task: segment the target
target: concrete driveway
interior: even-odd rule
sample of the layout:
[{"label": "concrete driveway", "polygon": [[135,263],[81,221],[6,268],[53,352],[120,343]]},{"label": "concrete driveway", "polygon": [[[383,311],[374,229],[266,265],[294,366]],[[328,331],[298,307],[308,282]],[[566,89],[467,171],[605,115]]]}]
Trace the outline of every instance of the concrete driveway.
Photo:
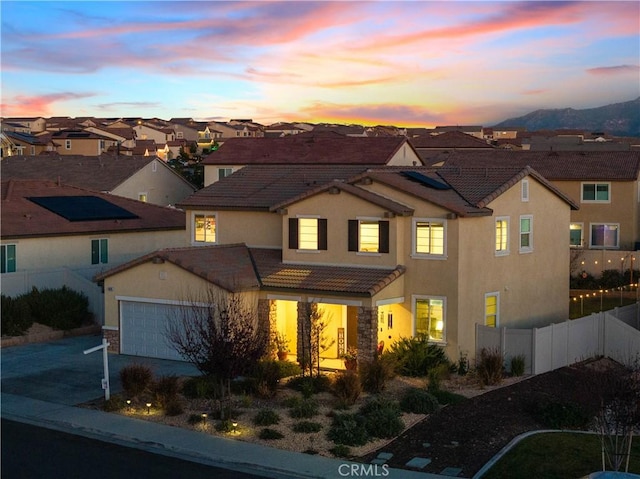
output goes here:
[{"label": "concrete driveway", "polygon": [[[1,373],[0,385],[2,392],[58,404],[73,405],[104,397],[101,381],[103,374],[103,356],[101,351],[84,355],[83,351],[101,344],[102,336],[80,336],[82,337],[67,338],[46,343],[30,344],[0,349]],[[125,366],[132,364],[143,364],[149,366],[156,377],[163,375],[199,375],[197,369],[189,363],[123,355],[109,354],[110,385],[112,395],[122,390],[119,378],[119,371]]]}]

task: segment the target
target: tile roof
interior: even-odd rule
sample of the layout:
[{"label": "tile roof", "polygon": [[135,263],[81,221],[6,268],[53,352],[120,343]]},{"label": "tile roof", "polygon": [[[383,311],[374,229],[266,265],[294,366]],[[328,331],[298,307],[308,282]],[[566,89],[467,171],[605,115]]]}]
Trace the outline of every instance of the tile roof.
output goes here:
[{"label": "tile roof", "polygon": [[94,280],[99,281],[144,263],[160,260],[170,262],[212,283],[232,292],[260,289],[274,291],[305,292],[323,294],[345,294],[359,296],[373,296],[405,273],[403,265],[392,268],[369,268],[342,266],[331,266],[307,264],[303,265],[282,263],[282,249],[272,249],[249,248],[243,244],[201,247],[173,248],[160,250],[146,255],[97,275]]},{"label": "tile roof", "polygon": [[344,180],[367,170],[367,168],[375,165],[317,166],[304,165],[293,168],[282,168],[281,166],[253,165],[242,168],[231,175],[198,191],[178,204],[182,208],[207,208],[269,211],[272,206],[288,200],[306,192],[310,189],[321,186],[336,179]]},{"label": "tile roof", "polygon": [[432,166],[441,162],[447,166],[454,166],[464,169],[468,167],[484,167],[489,168],[509,166],[523,167],[530,166],[547,179],[553,181],[589,180],[624,181],[637,181],[640,175],[640,151],[585,151],[577,152],[563,151],[559,152],[494,150],[487,152],[483,151],[465,152],[458,151],[440,154],[431,158]]},{"label": "tile roof", "polygon": [[148,156],[112,156],[108,155],[96,156],[63,155],[59,156],[14,156],[4,158],[0,163],[0,173],[3,180],[12,179],[31,179],[59,181],[65,184],[78,186],[96,191],[112,191],[119,185],[150,163],[156,157]]},{"label": "tile roof", "polygon": [[478,149],[493,149],[493,147],[484,140],[465,133],[461,131],[448,131],[444,133],[433,135],[424,135],[412,138],[410,140],[416,149],[427,148],[449,148],[454,149],[459,148],[463,149],[467,148]]},{"label": "tile roof", "polygon": [[[184,230],[186,221],[184,211],[154,205],[147,203],[67,185],[61,185],[52,181],[30,180],[3,180],[1,184],[1,212],[2,234],[3,239],[95,234],[172,230]],[[70,221],[30,201],[28,197],[48,197],[50,196],[95,196],[120,207],[137,216],[138,218],[119,220]]]},{"label": "tile roof", "polygon": [[254,165],[258,164],[287,165],[385,165],[407,140],[405,137],[351,137],[330,133],[316,134],[310,132],[276,138],[233,138],[225,141],[223,145],[214,153],[207,156],[203,161],[203,165]]},{"label": "tile roof", "polygon": [[32,145],[46,145],[47,142],[42,140],[42,138],[28,133],[15,132],[11,131],[2,131],[6,136],[14,140],[23,142]]}]

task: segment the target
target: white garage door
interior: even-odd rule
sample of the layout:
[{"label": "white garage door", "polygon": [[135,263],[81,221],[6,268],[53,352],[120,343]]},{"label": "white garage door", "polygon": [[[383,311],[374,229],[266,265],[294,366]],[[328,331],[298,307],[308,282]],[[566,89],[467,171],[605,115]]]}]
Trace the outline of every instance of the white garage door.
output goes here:
[{"label": "white garage door", "polygon": [[167,326],[169,321],[175,321],[182,313],[179,305],[163,304],[148,302],[121,301],[121,353],[126,354],[140,356],[185,361],[170,345],[166,337]]}]

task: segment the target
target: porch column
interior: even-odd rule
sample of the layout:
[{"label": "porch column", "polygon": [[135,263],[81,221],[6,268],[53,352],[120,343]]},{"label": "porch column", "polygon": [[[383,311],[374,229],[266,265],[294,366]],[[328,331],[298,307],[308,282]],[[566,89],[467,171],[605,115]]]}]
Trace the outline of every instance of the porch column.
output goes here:
[{"label": "porch column", "polygon": [[258,299],[258,323],[266,332],[269,342],[269,354],[273,356],[273,345],[277,331],[277,323],[276,304],[274,300],[264,299]]},{"label": "porch column", "polygon": [[362,361],[366,362],[374,359],[376,353],[378,342],[378,307],[358,307],[357,332],[358,362]]},{"label": "porch column", "polygon": [[306,302],[297,302],[297,327],[296,350],[297,360],[299,364],[304,364],[303,353],[309,356],[310,342],[311,319],[310,318],[310,305]]},{"label": "porch column", "polygon": [[119,330],[112,327],[107,327],[103,326],[102,330],[103,334],[103,337],[109,342],[108,351],[109,352],[120,354],[120,334]]}]

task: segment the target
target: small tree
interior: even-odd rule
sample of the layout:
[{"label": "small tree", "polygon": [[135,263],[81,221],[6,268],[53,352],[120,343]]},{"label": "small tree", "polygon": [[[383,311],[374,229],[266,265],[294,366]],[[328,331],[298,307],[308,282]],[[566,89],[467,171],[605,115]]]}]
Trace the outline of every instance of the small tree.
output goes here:
[{"label": "small tree", "polygon": [[331,321],[330,316],[325,318],[325,311],[319,308],[317,303],[307,303],[305,306],[305,319],[302,326],[302,343],[301,366],[303,371],[308,370],[311,376],[315,367],[318,377],[320,374],[320,368],[321,354],[325,352],[335,343],[335,339],[326,336],[326,331]]},{"label": "small tree", "polygon": [[170,318],[165,334],[168,341],[182,357],[193,364],[204,374],[219,379],[222,392],[230,387],[230,380],[239,375],[248,373],[261,357],[265,355],[268,345],[267,330],[258,323],[257,310],[242,294],[222,292],[218,290],[209,289],[206,293],[205,301],[191,301],[185,302],[175,317]]}]

